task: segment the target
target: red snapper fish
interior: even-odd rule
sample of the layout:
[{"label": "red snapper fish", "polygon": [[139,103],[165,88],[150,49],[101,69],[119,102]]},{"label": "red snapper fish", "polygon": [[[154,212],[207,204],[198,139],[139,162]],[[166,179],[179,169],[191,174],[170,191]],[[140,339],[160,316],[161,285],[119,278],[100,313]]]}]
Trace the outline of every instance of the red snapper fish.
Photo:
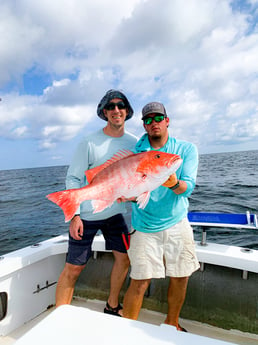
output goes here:
[{"label": "red snapper fish", "polygon": [[66,222],[72,219],[80,204],[86,200],[92,200],[93,213],[101,212],[106,208],[111,206],[116,200],[122,197],[129,198],[135,197],[140,209],[144,209],[148,202],[150,197],[150,192],[160,186],[178,169],[182,162],[182,160],[179,155],[155,151],[149,151],[137,153],[136,154],[130,151],[124,150],[114,155],[111,159],[107,160],[104,164],[88,170],[85,173],[89,184],[84,187],[76,189],[70,189],[49,194],[47,198],[61,207],[64,213]]}]

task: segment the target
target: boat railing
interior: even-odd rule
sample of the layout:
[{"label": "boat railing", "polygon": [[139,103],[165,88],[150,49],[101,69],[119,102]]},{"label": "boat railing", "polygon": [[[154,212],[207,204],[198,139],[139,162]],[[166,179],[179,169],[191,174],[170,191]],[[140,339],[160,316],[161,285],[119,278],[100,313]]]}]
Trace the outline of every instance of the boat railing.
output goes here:
[{"label": "boat railing", "polygon": [[[257,256],[253,250],[248,248],[244,248],[232,247],[230,249],[230,255],[224,250],[223,245],[214,244],[210,242],[207,244],[207,230],[218,228],[228,228],[252,230],[258,230],[257,215],[248,211],[244,214],[215,213],[195,212],[188,212],[188,220],[193,227],[200,227],[202,231],[201,241],[197,245],[197,252],[200,258],[203,256],[205,260],[200,260],[200,270],[204,272],[204,261],[214,264],[213,263],[221,261],[221,263],[229,267],[242,268],[242,279],[248,279],[248,271],[256,272],[257,262]],[[235,261],[239,259],[243,260],[242,261],[241,265],[237,265]],[[216,251],[214,251],[214,246],[216,246]],[[230,256],[234,258],[232,262]],[[226,260],[230,261],[226,265]],[[244,255],[249,254],[248,258]],[[242,265],[243,261],[246,263]],[[250,256],[252,253],[253,257]]]},{"label": "boat railing", "polygon": [[206,231],[210,228],[234,228],[241,229],[258,230],[258,225],[257,216],[256,214],[252,214],[248,211],[244,214],[219,213],[197,212],[188,212],[188,219],[191,225],[200,227],[202,230],[202,237],[200,245],[205,246],[207,245],[207,240],[206,242],[207,235]]}]

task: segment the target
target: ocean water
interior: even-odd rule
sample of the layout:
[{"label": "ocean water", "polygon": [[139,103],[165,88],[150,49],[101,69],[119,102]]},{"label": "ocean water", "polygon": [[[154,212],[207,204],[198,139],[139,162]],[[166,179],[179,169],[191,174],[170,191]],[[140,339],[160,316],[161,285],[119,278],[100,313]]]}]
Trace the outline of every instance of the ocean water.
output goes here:
[{"label": "ocean water", "polygon": [[[64,233],[68,231],[68,223],[64,223],[64,218],[62,210],[47,199],[46,195],[52,192],[64,189],[67,166],[55,166],[38,168],[0,171],[0,255],[25,247]],[[244,213],[248,212],[258,214],[258,151],[211,154],[201,155],[196,187],[190,199],[190,207],[188,211],[234,213]],[[214,229],[210,229],[207,234],[207,241],[225,244],[230,244],[249,248],[258,249],[258,230]],[[196,241],[201,239],[201,229],[195,229],[194,233]]]}]

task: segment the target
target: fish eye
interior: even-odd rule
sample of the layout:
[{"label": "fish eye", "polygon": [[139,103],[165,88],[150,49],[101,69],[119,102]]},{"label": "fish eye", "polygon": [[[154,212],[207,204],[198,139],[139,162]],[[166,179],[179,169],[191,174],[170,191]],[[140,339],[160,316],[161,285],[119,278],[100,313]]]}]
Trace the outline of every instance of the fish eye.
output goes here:
[{"label": "fish eye", "polygon": [[160,154],[156,154],[155,157],[156,158],[160,158]]}]

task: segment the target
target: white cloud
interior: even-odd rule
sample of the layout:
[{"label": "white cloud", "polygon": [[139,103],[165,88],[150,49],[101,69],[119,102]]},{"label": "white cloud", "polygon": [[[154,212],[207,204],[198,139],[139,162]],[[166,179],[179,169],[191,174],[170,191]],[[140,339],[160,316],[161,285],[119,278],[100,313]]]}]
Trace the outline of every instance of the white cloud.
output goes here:
[{"label": "white cloud", "polygon": [[54,156],[60,142],[71,141],[82,133],[104,125],[96,116],[96,107],[104,92],[111,88],[121,88],[127,94],[135,109],[135,119],[128,122],[127,127],[137,133],[142,133],[140,114],[142,106],[149,101],[158,100],[163,101],[172,118],[170,130],[175,136],[197,143],[201,151],[214,147],[219,143],[234,142],[248,145],[257,138],[258,43],[256,21],[257,1],[249,1],[252,12],[247,7],[231,9],[231,0],[189,0],[186,5],[180,0],[97,0],[93,2],[88,0],[65,1],[61,0],[40,2],[29,0],[3,0],[1,4],[0,21],[0,85],[2,89],[0,107],[0,135],[5,138],[30,138],[37,141],[39,149],[50,150]]},{"label": "white cloud", "polygon": [[1,34],[0,39],[1,46],[0,69],[5,66],[4,73],[0,77],[0,84],[9,80],[13,77],[18,78],[25,70],[30,68],[35,65],[40,66],[50,73],[68,73],[75,72],[76,68],[94,55],[113,34],[121,19],[129,17],[138,0],[122,1],[118,0],[108,1],[102,0],[90,1],[78,0],[70,1],[58,0],[54,1],[48,0],[39,2],[31,0],[21,0],[18,2],[10,0],[2,2],[0,17],[0,30]]},{"label": "white cloud", "polygon": [[19,127],[15,129],[14,128],[12,135],[17,138],[22,137],[24,137],[28,131],[28,128],[25,126],[21,126],[23,127]]}]

